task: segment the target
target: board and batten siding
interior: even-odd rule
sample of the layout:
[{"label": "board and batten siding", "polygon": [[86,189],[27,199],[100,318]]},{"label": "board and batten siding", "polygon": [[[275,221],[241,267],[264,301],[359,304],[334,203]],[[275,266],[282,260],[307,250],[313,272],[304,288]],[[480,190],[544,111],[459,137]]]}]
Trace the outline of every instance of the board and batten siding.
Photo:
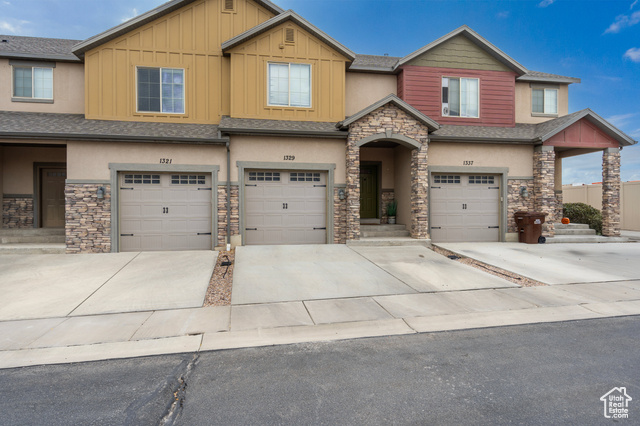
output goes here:
[{"label": "board and batten siding", "polygon": [[[251,0],[235,0],[235,8],[233,12],[224,11],[224,0],[200,0],[192,3],[89,51],[85,55],[85,114],[87,119],[195,123],[219,123],[221,116],[229,114],[230,106],[229,75],[229,59],[223,56],[220,46],[223,42],[273,17],[272,13]],[[136,66],[180,68],[185,69],[185,114],[136,113]]]},{"label": "board and batten siding", "polygon": [[[402,72],[398,79],[399,84],[398,91],[402,99],[436,121],[442,124],[515,127],[515,83],[516,73],[509,71],[490,71],[408,65],[402,67]],[[480,106],[479,118],[451,117],[442,116],[442,77],[452,77],[475,78],[479,79],[480,97],[479,102]]]},{"label": "board and batten siding", "polygon": [[[230,50],[231,56],[231,113],[232,117],[283,120],[341,121],[345,116],[345,72],[347,59],[319,39],[292,22],[286,22]],[[284,63],[298,63],[311,64],[311,80],[312,84],[310,108],[273,106],[268,105],[268,66],[269,62]],[[285,29],[293,29],[295,43],[285,43]]]}]

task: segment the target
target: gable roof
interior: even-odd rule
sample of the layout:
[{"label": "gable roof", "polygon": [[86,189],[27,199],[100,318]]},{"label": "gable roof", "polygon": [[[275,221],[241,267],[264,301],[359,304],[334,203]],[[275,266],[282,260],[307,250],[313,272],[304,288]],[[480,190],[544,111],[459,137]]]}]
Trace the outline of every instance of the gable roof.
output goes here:
[{"label": "gable roof", "polygon": [[395,64],[402,58],[398,57],[385,56],[356,54],[356,58],[355,59],[349,68],[349,70],[375,72],[384,72],[389,73],[393,72]]},{"label": "gable roof", "polygon": [[527,73],[521,76],[516,79],[518,81],[541,82],[568,83],[568,84],[575,83],[580,83],[582,79],[571,77],[569,77],[546,73],[528,70]]},{"label": "gable roof", "polygon": [[466,25],[464,25],[445,35],[399,60],[394,66],[395,71],[401,66],[447,41],[461,34],[466,37],[500,62],[520,75],[527,74],[527,69],[481,36]]},{"label": "gable roof", "polygon": [[78,40],[30,37],[7,35],[0,35],[0,58],[25,59],[34,59],[73,62],[81,62],[79,58],[72,53],[72,47],[80,41]]},{"label": "gable roof", "polygon": [[[121,24],[99,34],[89,38],[77,44],[73,50],[74,54],[81,56],[87,51],[95,47],[105,43],[174,11],[197,0],[172,0],[154,9],[133,18]],[[256,3],[264,7],[271,12],[275,14],[283,13],[283,9],[268,0],[252,0]]]},{"label": "gable roof", "polygon": [[297,14],[292,9],[287,11],[271,19],[236,36],[222,44],[222,50],[225,52],[243,43],[248,40],[269,30],[287,21],[292,21],[321,40],[352,61],[356,58],[356,54]]},{"label": "gable roof", "polygon": [[336,128],[345,129],[351,124],[388,103],[392,103],[399,108],[429,128],[430,132],[440,128],[440,124],[430,118],[393,94],[390,94],[384,98],[342,121],[336,124]]},{"label": "gable roof", "polygon": [[577,112],[542,123],[536,125],[536,136],[543,142],[547,140],[584,118],[597,126],[601,130],[613,138],[622,146],[628,146],[636,144],[637,142],[594,112],[588,108]]}]

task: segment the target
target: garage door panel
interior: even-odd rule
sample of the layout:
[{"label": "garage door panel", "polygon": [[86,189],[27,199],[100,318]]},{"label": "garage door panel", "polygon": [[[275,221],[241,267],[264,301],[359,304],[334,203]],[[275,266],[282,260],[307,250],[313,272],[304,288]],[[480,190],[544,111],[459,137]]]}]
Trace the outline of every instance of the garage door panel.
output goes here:
[{"label": "garage door panel", "polygon": [[[212,243],[212,191],[210,175],[177,173],[171,174],[167,173],[143,174],[129,172],[120,175],[121,186],[128,189],[120,189],[120,251],[149,251],[211,249]],[[125,182],[128,176],[130,182]],[[138,178],[145,175],[144,179]]]}]

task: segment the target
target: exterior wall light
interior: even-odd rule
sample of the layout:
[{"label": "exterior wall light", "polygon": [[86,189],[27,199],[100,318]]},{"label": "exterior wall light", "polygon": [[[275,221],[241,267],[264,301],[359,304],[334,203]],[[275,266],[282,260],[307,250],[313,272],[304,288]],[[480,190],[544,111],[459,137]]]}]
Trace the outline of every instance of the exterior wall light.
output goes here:
[{"label": "exterior wall light", "polygon": [[97,199],[101,200],[104,199],[105,193],[105,188],[103,187],[98,187],[97,192]]},{"label": "exterior wall light", "polygon": [[345,190],[342,188],[341,187],[338,191],[338,196],[340,200],[344,200],[345,198]]},{"label": "exterior wall light", "polygon": [[529,193],[526,187],[521,185],[519,193],[522,198],[527,198],[529,197]]}]

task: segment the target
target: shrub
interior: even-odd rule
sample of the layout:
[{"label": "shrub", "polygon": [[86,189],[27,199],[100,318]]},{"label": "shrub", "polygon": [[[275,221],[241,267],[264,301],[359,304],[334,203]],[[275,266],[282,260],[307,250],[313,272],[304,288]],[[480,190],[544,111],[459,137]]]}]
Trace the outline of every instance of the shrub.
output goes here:
[{"label": "shrub", "polygon": [[393,217],[391,216],[396,216],[397,210],[397,202],[396,200],[392,200],[387,206],[387,215]]},{"label": "shrub", "polygon": [[602,235],[602,215],[599,210],[585,203],[565,203],[563,207],[563,216],[568,217],[572,223],[588,224],[590,228],[595,230],[598,235]]}]

